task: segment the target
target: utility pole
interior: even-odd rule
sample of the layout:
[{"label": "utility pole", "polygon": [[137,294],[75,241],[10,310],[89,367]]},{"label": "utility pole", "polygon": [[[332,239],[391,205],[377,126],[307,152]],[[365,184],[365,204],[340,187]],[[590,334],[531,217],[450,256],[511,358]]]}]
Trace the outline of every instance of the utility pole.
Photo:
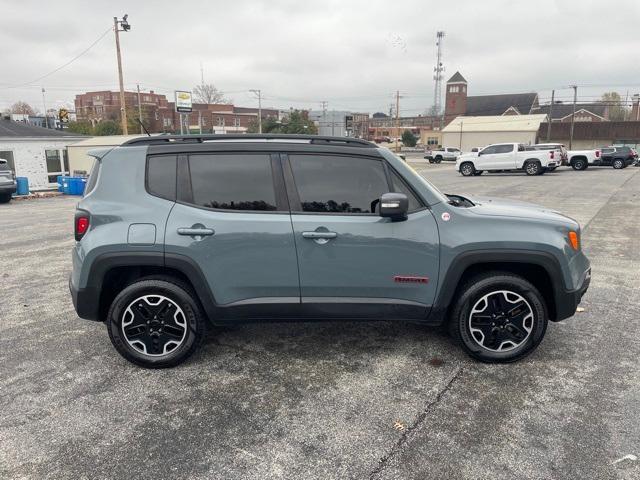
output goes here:
[{"label": "utility pole", "polygon": [[138,109],[140,128],[140,133],[144,135],[144,130],[142,120],[141,98],[140,93],[140,87],[138,83],[137,85],[137,89]]},{"label": "utility pole", "polygon": [[262,134],[262,121],[261,100],[261,90],[259,89],[252,89],[249,91],[253,93],[257,96],[258,100],[258,125],[259,133]]},{"label": "utility pole", "polygon": [[552,90],[551,104],[550,105],[548,117],[548,121],[547,132],[546,141],[548,142],[550,141],[551,131],[551,126],[553,115],[553,110],[555,98],[555,90]]},{"label": "utility pole", "polygon": [[[326,116],[328,105],[328,101],[323,101],[321,102],[323,114],[322,118],[321,127],[321,128],[325,128],[327,126],[326,123]],[[319,134],[321,131],[322,130],[319,130]]]},{"label": "utility pole", "polygon": [[201,85],[204,85],[204,73],[203,66],[202,62],[200,62],[201,78]]},{"label": "utility pole", "polygon": [[574,94],[573,105],[571,121],[570,129],[569,150],[573,149],[572,148],[572,144],[574,133],[575,113],[576,109],[577,97],[577,85],[573,85],[570,87],[574,89]]},{"label": "utility pole", "polygon": [[49,124],[47,114],[46,104],[45,97],[45,90],[43,86],[42,88],[42,92],[43,104],[44,114],[45,128],[49,128]]},{"label": "utility pole", "polygon": [[461,152],[462,150],[462,144],[463,126],[463,120],[461,117],[460,127],[459,144],[459,148]]},{"label": "utility pole", "polygon": [[396,93],[396,107],[395,111],[396,117],[396,132],[395,149],[396,153],[399,152],[398,138],[399,134],[400,125],[399,114],[399,100],[400,98],[399,89]]},{"label": "utility pole", "polygon": [[116,44],[119,81],[120,93],[120,107],[121,113],[122,131],[124,135],[128,135],[126,110],[124,88],[122,68],[120,44],[119,39],[119,31],[130,31],[130,26],[127,21],[128,16],[126,13],[120,21],[117,17],[114,17],[114,28]]}]

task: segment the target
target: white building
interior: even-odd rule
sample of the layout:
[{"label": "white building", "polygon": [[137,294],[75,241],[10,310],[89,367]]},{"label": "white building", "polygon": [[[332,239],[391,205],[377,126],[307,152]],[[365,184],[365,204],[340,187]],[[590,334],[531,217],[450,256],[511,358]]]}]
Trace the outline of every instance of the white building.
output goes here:
[{"label": "white building", "polygon": [[113,148],[122,144],[131,139],[142,136],[138,134],[136,135],[124,135],[104,136],[86,137],[82,140],[68,146],[69,167],[71,172],[82,171],[88,174],[91,170],[95,161],[93,157],[89,156],[88,152],[95,149],[109,148]]},{"label": "white building", "polygon": [[535,114],[533,115],[509,115],[487,116],[458,116],[442,130],[442,145],[449,147],[457,147],[464,151],[469,151],[475,147],[483,147],[490,144],[499,143],[515,143],[532,144],[536,143],[538,131],[541,123],[546,122],[547,114]]},{"label": "white building", "polygon": [[0,122],[0,158],[6,159],[18,177],[28,177],[30,190],[41,190],[57,187],[57,176],[69,173],[67,146],[86,138],[85,136],[38,127],[2,118]]},{"label": "white building", "polygon": [[337,137],[347,136],[347,116],[351,115],[352,112],[331,110],[323,111],[311,110],[308,115],[309,119],[315,123],[318,128],[318,135],[323,136],[339,136]]}]

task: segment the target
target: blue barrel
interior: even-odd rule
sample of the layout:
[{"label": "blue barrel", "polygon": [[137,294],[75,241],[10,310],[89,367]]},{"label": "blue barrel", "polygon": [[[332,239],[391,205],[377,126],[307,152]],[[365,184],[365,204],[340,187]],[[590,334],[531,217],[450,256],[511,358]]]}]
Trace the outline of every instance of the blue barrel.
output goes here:
[{"label": "blue barrel", "polygon": [[70,194],[70,190],[69,192],[70,186],[70,179],[71,177],[66,176],[62,176],[61,180],[62,182],[62,192],[65,194]]},{"label": "blue barrel", "polygon": [[68,194],[73,195],[83,195],[85,187],[86,182],[86,178],[82,177],[69,177],[68,180],[69,187],[68,188]]},{"label": "blue barrel", "polygon": [[28,178],[26,177],[18,177],[16,178],[17,186],[17,195],[28,195],[29,193],[29,185]]}]

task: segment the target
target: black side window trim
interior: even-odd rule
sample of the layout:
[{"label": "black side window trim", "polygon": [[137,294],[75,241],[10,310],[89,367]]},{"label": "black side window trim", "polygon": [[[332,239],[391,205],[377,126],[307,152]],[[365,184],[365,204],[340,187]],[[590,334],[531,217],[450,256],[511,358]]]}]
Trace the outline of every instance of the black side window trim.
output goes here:
[{"label": "black side window trim", "polygon": [[[266,151],[251,151],[247,152],[239,151],[235,152],[221,151],[198,151],[198,152],[179,154],[178,164],[177,181],[177,198],[176,202],[183,205],[204,210],[226,213],[265,214],[290,214],[289,202],[285,189],[283,176],[281,171],[279,154]],[[270,159],[270,166],[272,179],[276,201],[277,210],[243,210],[214,208],[198,205],[194,203],[189,160],[190,156],[207,155],[228,155],[230,154],[239,154],[268,155]]]},{"label": "black side window trim", "polygon": [[[428,208],[428,204],[424,200],[406,181],[399,172],[390,165],[386,166],[387,162],[385,160],[385,168],[388,168],[388,170],[393,172],[396,176],[402,183],[407,190],[411,193],[420,205],[420,207],[415,209],[408,212],[409,214],[421,211]],[[391,175],[388,173],[390,188],[391,188],[390,192],[393,192],[394,190],[393,180],[391,179]],[[400,191],[396,193],[401,193]]]}]

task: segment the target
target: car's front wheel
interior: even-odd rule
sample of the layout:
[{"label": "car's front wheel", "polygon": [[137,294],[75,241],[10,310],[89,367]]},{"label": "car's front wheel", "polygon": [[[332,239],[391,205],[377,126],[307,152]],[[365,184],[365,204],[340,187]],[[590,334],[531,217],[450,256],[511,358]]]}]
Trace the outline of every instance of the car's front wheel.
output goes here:
[{"label": "car's front wheel", "polygon": [[470,162],[466,162],[461,164],[460,169],[460,173],[464,176],[470,176],[474,175],[475,171],[476,171],[474,165]]},{"label": "car's front wheel", "polygon": [[202,341],[205,328],[205,321],[196,300],[188,287],[170,279],[153,279],[140,280],[128,286],[118,294],[111,304],[107,319],[107,327],[112,344],[121,355],[132,363],[148,368],[160,368],[176,366],[192,354]]},{"label": "car's front wheel", "polygon": [[510,362],[518,360],[531,353],[541,342],[545,334],[548,321],[544,298],[532,284],[522,277],[506,272],[491,272],[473,278],[462,287],[461,292],[454,305],[449,325],[451,334],[468,354],[474,358],[484,362]]}]

